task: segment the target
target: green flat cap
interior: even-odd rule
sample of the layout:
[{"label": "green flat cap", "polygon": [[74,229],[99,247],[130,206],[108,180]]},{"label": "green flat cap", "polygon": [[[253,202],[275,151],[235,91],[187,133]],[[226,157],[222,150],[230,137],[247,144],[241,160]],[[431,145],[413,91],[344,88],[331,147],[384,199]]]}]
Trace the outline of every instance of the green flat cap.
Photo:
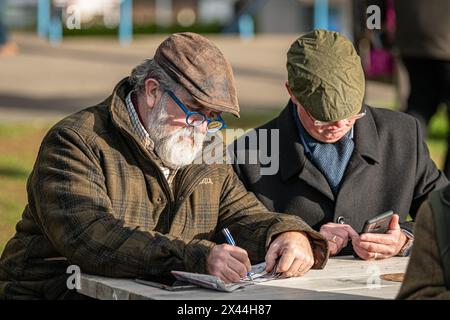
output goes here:
[{"label": "green flat cap", "polygon": [[202,36],[194,33],[186,32],[172,34],[160,44],[155,53],[154,59],[172,79],[184,87],[192,96],[196,100],[205,107],[220,111],[229,112],[239,117],[239,108],[234,78],[230,64],[219,49],[214,43]]},{"label": "green flat cap", "polygon": [[360,58],[352,44],[349,40],[339,33],[331,31],[317,29],[312,32],[299,37],[291,46],[287,54],[288,83],[293,94],[306,110],[316,119],[322,121],[337,121],[350,117],[359,113],[361,109],[365,90],[365,80]]}]

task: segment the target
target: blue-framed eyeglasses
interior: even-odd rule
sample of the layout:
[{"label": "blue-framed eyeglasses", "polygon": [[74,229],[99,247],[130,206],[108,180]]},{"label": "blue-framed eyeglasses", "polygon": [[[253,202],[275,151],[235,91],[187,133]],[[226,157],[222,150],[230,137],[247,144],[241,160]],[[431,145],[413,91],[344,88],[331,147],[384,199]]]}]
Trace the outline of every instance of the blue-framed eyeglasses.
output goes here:
[{"label": "blue-framed eyeglasses", "polygon": [[207,120],[207,133],[214,133],[226,128],[226,124],[220,115],[215,118],[217,119],[211,119],[199,112],[194,111],[190,111],[176,96],[172,91],[166,90],[168,94],[175,102],[186,114],[186,118],[185,120],[188,125],[194,127],[200,126],[202,124]]}]

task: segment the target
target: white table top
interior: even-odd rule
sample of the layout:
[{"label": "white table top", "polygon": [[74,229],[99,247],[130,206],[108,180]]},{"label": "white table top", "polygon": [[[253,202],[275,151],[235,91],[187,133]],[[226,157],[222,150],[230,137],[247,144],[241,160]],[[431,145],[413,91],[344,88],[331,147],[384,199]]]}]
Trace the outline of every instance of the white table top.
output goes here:
[{"label": "white table top", "polygon": [[282,299],[286,300],[311,299],[315,300],[338,299],[350,300],[357,299],[395,299],[402,283],[382,280],[379,275],[405,272],[409,258],[395,257],[386,260],[370,261],[363,261],[350,256],[330,258],[324,270],[311,270],[302,277],[275,280],[248,286],[231,293],[222,292],[200,288],[183,291],[170,291],[140,284],[131,279],[110,278],[85,274],[81,275],[81,288],[78,292],[94,298],[101,299],[126,300],[130,299],[173,300],[250,300],[273,300]]}]

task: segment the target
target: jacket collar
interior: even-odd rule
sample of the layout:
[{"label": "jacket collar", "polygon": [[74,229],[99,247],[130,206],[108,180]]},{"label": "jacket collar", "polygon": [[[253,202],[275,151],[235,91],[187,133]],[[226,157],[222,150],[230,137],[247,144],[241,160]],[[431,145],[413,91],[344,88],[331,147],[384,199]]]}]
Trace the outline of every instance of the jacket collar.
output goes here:
[{"label": "jacket collar", "polygon": [[277,128],[279,128],[280,142],[280,173],[283,180],[287,180],[294,175],[300,172],[304,165],[306,158],[304,154],[304,148],[298,136],[298,131],[296,126],[292,104],[290,100],[288,104],[282,111],[277,120]]},{"label": "jacket collar", "polygon": [[379,135],[377,127],[375,120],[373,116],[373,111],[371,107],[365,106],[366,112],[366,116],[356,121],[354,128],[355,129],[354,134],[355,148],[364,159],[369,162],[379,163],[381,150]]},{"label": "jacket collar", "polygon": [[127,96],[132,89],[128,76],[119,82],[115,87],[112,94],[111,98],[111,102],[109,108],[110,113],[113,124],[128,135],[132,137],[138,144],[142,149],[146,150],[145,146],[142,145],[138,136],[133,129],[131,120],[127,109],[125,100]]}]

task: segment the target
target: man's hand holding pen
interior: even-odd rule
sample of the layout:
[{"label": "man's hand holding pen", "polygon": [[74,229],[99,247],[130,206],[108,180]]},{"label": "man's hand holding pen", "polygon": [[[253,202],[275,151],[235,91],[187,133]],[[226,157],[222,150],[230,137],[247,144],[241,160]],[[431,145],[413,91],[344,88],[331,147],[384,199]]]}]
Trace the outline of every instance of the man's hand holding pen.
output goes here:
[{"label": "man's hand holding pen", "polygon": [[212,248],[207,259],[207,266],[209,274],[216,276],[223,280],[225,283],[238,282],[243,278],[245,278],[247,274],[251,269],[251,264],[246,250],[239,247],[228,244],[220,244],[222,245],[217,245]]},{"label": "man's hand holding pen", "polygon": [[218,277],[227,283],[240,281],[246,275],[251,280],[253,280],[250,273],[251,267],[250,261],[247,253],[244,249],[237,247],[235,241],[227,227],[222,230],[228,245],[223,245],[215,246],[210,253],[207,260],[207,265],[209,273]]},{"label": "man's hand holding pen", "polygon": [[[284,232],[277,236],[270,245],[265,258],[266,264],[266,271],[280,273],[284,277],[296,277],[304,274],[314,265],[314,257],[308,237],[304,232]],[[209,274],[217,276],[226,283],[237,282],[249,275],[251,268],[251,264],[246,250],[236,246],[230,234],[223,230],[229,244],[216,245],[211,251],[207,260],[207,266]]]}]

